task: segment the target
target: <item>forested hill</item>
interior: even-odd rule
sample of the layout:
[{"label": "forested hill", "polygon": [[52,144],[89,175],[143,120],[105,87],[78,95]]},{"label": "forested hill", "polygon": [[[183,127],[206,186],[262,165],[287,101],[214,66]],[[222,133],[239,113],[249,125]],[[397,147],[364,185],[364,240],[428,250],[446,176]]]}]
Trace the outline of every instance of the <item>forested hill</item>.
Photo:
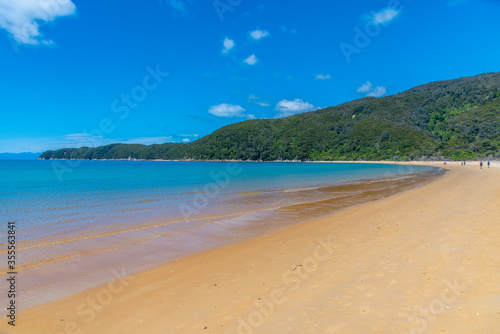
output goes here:
[{"label": "forested hill", "polygon": [[368,97],[336,106],[279,119],[268,119],[250,120],[226,126],[192,143],[169,143],[152,146],[116,144],[94,148],[64,149],[42,153],[40,159],[140,159],[228,159],[251,160],[340,160],[419,159],[423,157],[442,157],[459,160],[487,156],[499,156],[500,144],[500,73],[490,73],[476,76],[426,84],[395,95],[380,98]]}]

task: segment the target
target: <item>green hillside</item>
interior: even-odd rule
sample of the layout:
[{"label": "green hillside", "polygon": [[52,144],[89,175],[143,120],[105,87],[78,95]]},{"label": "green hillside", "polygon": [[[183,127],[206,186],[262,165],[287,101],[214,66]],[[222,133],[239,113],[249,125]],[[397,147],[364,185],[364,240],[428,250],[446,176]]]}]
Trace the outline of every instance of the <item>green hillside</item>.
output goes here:
[{"label": "green hillside", "polygon": [[477,76],[426,84],[395,95],[381,98],[368,97],[332,107],[279,119],[250,120],[226,126],[203,138],[191,143],[170,143],[151,146],[116,144],[95,148],[64,149],[44,152],[39,158],[44,159],[152,159],[227,159],[250,160],[345,160],[420,159],[424,157],[443,157],[457,160],[488,156],[499,156],[500,144],[500,73],[490,73]]}]

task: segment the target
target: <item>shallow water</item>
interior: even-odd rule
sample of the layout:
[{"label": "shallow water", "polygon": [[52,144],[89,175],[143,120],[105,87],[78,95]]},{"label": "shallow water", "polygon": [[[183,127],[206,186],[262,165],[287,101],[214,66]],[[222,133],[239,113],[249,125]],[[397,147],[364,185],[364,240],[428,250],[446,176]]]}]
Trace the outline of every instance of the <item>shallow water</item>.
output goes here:
[{"label": "shallow water", "polygon": [[[344,163],[244,163],[85,161],[72,162],[56,161],[0,161],[0,215],[4,221],[16,221],[18,238],[18,270],[21,280],[21,307],[32,306],[113,279],[112,269],[131,273],[178,258],[184,255],[276,230],[288,225],[327,214],[344,207],[384,197],[431,179],[440,173],[438,169],[420,166]],[[5,254],[5,235],[1,238],[0,253]],[[1,263],[0,272],[6,272],[6,263]]]}]

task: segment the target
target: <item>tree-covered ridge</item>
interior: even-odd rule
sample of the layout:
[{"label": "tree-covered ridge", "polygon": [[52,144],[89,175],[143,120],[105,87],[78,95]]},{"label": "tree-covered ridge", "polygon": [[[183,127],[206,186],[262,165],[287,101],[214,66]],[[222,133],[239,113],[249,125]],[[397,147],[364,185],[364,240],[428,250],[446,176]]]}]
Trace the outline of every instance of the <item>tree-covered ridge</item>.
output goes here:
[{"label": "tree-covered ridge", "polygon": [[369,97],[345,103],[341,105],[279,119],[250,120],[226,126],[203,138],[191,143],[169,143],[152,146],[116,144],[95,148],[64,149],[42,153],[40,159],[161,159],[227,159],[250,160],[338,160],[419,159],[423,157],[442,157],[459,160],[485,156],[498,156],[500,148],[500,73],[490,73],[477,76],[426,84],[392,96],[377,98]]}]

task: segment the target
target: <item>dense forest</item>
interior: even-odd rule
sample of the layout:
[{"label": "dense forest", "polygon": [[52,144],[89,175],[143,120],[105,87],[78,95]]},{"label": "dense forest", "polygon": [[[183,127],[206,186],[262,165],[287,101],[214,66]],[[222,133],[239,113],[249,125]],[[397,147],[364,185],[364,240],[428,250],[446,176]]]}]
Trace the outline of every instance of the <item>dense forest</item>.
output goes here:
[{"label": "dense forest", "polygon": [[184,159],[203,159],[214,160],[229,159],[262,161],[283,160],[409,160],[434,158],[460,160],[484,157],[499,157],[500,143],[500,73],[490,73],[477,76],[426,84],[395,95],[379,98],[367,97],[337,106],[277,119],[262,119],[250,120],[226,126],[205,137],[191,143],[169,143],[152,146],[115,144],[94,148],[63,149],[44,152],[39,159],[163,159],[167,160]]}]

